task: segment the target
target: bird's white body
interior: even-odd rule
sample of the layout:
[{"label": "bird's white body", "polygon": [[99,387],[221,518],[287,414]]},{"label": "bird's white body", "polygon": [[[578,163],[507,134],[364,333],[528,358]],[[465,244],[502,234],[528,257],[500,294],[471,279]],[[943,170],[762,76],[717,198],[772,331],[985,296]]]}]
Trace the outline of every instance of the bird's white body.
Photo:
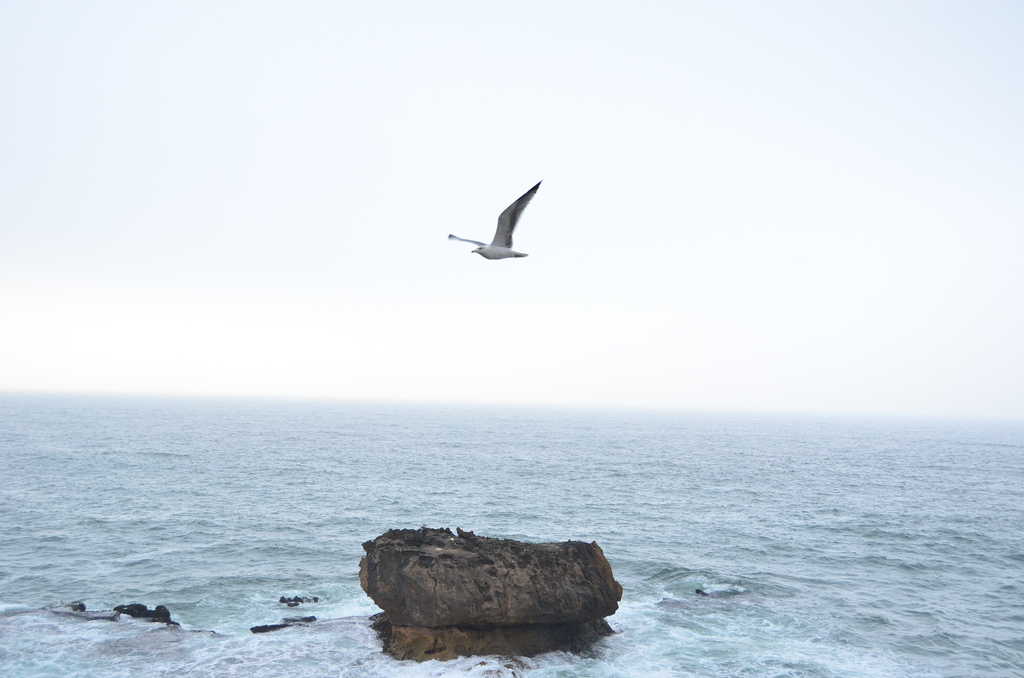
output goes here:
[{"label": "bird's white body", "polygon": [[497,247],[493,245],[486,245],[481,247],[476,248],[472,251],[487,259],[497,259],[523,257],[529,256],[527,254],[514,251],[509,248],[501,247]]},{"label": "bird's white body", "polygon": [[537,184],[502,212],[498,219],[498,226],[493,240],[491,244],[465,239],[451,234],[447,237],[452,240],[467,242],[478,245],[472,252],[476,253],[487,259],[521,258],[529,255],[512,250],[512,235],[521,214],[539,188],[541,181]]}]

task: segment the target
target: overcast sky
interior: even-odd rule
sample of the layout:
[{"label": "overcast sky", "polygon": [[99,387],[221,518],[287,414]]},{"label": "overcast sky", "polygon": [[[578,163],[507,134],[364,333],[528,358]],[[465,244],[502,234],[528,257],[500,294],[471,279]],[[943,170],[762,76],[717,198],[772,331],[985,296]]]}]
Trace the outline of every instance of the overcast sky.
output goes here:
[{"label": "overcast sky", "polygon": [[[1024,2],[597,3],[2,2],[0,22],[0,391],[126,393],[806,412],[1024,417]],[[544,182],[516,230],[515,245],[526,259],[486,261],[447,234],[490,242],[499,212],[539,180]]]}]

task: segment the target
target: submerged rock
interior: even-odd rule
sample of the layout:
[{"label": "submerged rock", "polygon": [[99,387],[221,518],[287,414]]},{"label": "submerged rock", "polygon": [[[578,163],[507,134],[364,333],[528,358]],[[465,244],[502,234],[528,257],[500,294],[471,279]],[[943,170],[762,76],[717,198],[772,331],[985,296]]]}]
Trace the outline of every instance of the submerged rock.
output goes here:
[{"label": "submerged rock", "polygon": [[85,604],[80,602],[62,603],[49,609],[55,614],[78,619],[90,620],[117,621],[121,615],[117,612],[112,610],[87,611]]},{"label": "submerged rock", "polygon": [[159,605],[151,611],[146,605],[136,603],[134,604],[116,606],[113,611],[119,613],[125,614],[134,618],[139,618],[154,622],[161,622],[170,625],[179,626],[178,622],[172,622],[169,611],[164,605]]},{"label": "submerged rock", "polygon": [[281,623],[277,624],[263,625],[250,627],[250,631],[255,634],[264,633],[283,629],[291,626],[308,624],[316,621],[316,616],[308,616],[306,617],[287,617],[283,619]]},{"label": "submerged rock", "polygon": [[250,628],[250,631],[255,634],[264,633],[270,632],[286,628],[291,625],[282,623],[280,624],[261,625],[255,626]]},{"label": "submerged rock", "polygon": [[360,562],[360,581],[364,590],[384,612],[385,617],[375,616],[371,621],[381,637],[385,651],[397,657],[424,660],[483,654],[508,654],[529,656],[553,650],[582,651],[599,638],[613,633],[603,618],[615,613],[623,589],[613,578],[611,567],[597,543],[569,542],[535,544],[476,536],[471,532],[422,528],[418,530],[392,530],[363,545],[366,555]]}]

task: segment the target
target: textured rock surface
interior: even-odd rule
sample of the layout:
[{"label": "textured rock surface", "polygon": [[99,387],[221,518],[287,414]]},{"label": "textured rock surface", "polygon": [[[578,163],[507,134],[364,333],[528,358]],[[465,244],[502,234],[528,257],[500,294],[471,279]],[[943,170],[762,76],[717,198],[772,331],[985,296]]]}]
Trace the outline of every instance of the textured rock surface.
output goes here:
[{"label": "textured rock surface", "polygon": [[592,621],[615,613],[623,590],[613,577],[611,567],[596,543],[569,542],[534,544],[475,536],[463,531],[459,537],[449,531],[423,528],[416,530],[392,530],[362,545],[367,553],[360,563],[360,580],[363,588],[396,626],[438,627],[462,625],[511,625]]},{"label": "textured rock surface", "polygon": [[461,656],[483,655],[528,656],[559,650],[579,653],[588,650],[598,639],[614,634],[604,618],[588,622],[576,622],[553,624],[532,624],[483,628],[456,626],[436,628],[392,626],[384,612],[371,617],[372,626],[382,641],[384,651],[398,659],[427,660],[449,660]]},{"label": "textured rock surface", "polygon": [[384,612],[387,618],[376,617],[374,624],[388,652],[402,658],[427,659],[476,654],[513,654],[530,655],[557,649],[577,650],[612,631],[603,618],[616,612],[623,588],[613,578],[611,567],[596,543],[568,542],[535,544],[476,536],[469,532],[422,528],[418,530],[392,530],[363,545],[366,555],[360,562],[360,581],[364,590]]}]

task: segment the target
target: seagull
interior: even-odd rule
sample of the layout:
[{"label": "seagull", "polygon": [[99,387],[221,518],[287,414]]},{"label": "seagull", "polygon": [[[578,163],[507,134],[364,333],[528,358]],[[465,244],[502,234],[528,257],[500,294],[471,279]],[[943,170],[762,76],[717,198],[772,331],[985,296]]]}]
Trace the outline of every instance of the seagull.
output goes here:
[{"label": "seagull", "polygon": [[482,242],[461,238],[451,234],[447,238],[478,245],[472,252],[479,254],[486,259],[497,259],[527,257],[527,254],[518,252],[512,250],[512,238],[513,232],[521,215],[538,190],[541,182],[539,182],[503,211],[498,218],[498,225],[493,241],[488,245]]}]

